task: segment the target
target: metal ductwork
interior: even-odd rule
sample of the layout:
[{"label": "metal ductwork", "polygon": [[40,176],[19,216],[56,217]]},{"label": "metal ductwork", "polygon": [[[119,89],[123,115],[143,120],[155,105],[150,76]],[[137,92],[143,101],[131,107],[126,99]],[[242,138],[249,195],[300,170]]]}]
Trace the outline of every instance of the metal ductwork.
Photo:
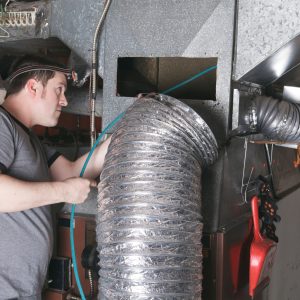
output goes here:
[{"label": "metal ductwork", "polygon": [[99,299],[201,299],[202,283],[202,253],[201,176],[202,168],[213,163],[217,157],[217,144],[213,134],[201,117],[185,104],[171,97],[163,95],[139,99],[129,108],[113,134],[99,185],[97,228],[97,238],[100,263]]},{"label": "metal ductwork", "polygon": [[250,117],[249,118],[258,133],[262,133],[267,139],[269,139],[280,142],[299,143],[300,141],[300,108],[299,104],[297,104],[268,97],[262,96],[257,96],[252,102],[249,113]]}]

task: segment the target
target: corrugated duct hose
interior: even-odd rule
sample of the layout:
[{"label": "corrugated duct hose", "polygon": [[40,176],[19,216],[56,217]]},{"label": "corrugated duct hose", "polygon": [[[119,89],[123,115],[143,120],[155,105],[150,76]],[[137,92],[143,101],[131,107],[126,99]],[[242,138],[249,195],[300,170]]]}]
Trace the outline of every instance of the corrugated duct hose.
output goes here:
[{"label": "corrugated duct hose", "polygon": [[201,173],[202,168],[213,163],[217,157],[217,144],[213,134],[201,117],[185,104],[171,97],[163,95],[157,95],[136,100],[126,113],[114,132],[101,176],[99,186],[97,229],[97,238],[100,261],[99,299],[201,299],[202,258]]},{"label": "corrugated duct hose", "polygon": [[300,143],[300,105],[293,103],[276,99],[269,97],[261,96],[257,96],[252,102],[250,110],[254,116],[255,121],[256,131],[263,134],[268,138],[272,140],[283,142]]}]

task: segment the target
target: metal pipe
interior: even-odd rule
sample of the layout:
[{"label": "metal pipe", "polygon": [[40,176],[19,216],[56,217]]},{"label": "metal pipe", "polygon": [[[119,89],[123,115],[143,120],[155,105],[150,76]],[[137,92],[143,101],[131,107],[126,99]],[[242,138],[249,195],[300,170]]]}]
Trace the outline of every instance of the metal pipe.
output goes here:
[{"label": "metal pipe", "polygon": [[92,147],[95,141],[96,136],[95,127],[95,105],[97,88],[97,67],[98,45],[99,41],[100,33],[102,29],[104,22],[106,16],[110,5],[112,0],[106,0],[102,13],[97,26],[96,29],[93,41],[92,52],[92,70],[90,80],[90,85],[91,93],[90,104],[91,112],[90,121],[91,147]]},{"label": "metal pipe", "polygon": [[170,96],[157,95],[152,98],[148,97],[136,100],[126,113],[113,134],[101,176],[99,186],[97,225],[97,237],[100,262],[99,299],[178,299],[201,299],[202,282],[202,254],[201,175],[203,167],[213,163],[217,157],[217,144],[213,134],[202,118],[186,105]]},{"label": "metal pipe", "polygon": [[90,295],[91,297],[94,296],[94,285],[93,280],[92,271],[90,268],[88,271],[88,275],[90,287]]}]

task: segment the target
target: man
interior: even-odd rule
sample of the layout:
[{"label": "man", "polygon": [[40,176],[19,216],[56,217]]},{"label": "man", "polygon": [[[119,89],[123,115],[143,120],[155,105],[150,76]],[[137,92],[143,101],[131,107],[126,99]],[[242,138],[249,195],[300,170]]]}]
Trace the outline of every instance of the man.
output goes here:
[{"label": "man", "polygon": [[65,95],[67,84],[66,76],[69,71],[43,59],[26,57],[18,62],[8,79],[9,84],[5,101],[0,108],[0,299],[41,299],[41,294],[47,271],[48,264],[51,256],[53,240],[50,205],[61,202],[76,203],[82,203],[87,197],[91,186],[95,186],[95,180],[90,180],[97,177],[102,168],[109,141],[104,142],[95,151],[83,176],[90,179],[78,178],[87,154],[72,162],[51,149],[43,147],[31,129],[36,125],[55,126],[61,113],[62,108],[68,104]]}]

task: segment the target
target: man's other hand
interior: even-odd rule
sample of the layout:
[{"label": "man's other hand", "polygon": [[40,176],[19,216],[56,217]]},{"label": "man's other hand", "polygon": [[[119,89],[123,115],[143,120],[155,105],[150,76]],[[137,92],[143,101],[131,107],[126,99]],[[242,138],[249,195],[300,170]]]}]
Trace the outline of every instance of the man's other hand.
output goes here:
[{"label": "man's other hand", "polygon": [[75,204],[83,203],[87,198],[90,191],[91,187],[96,187],[97,185],[96,181],[84,178],[70,178],[63,181],[61,186],[63,198],[62,201],[65,202]]}]

